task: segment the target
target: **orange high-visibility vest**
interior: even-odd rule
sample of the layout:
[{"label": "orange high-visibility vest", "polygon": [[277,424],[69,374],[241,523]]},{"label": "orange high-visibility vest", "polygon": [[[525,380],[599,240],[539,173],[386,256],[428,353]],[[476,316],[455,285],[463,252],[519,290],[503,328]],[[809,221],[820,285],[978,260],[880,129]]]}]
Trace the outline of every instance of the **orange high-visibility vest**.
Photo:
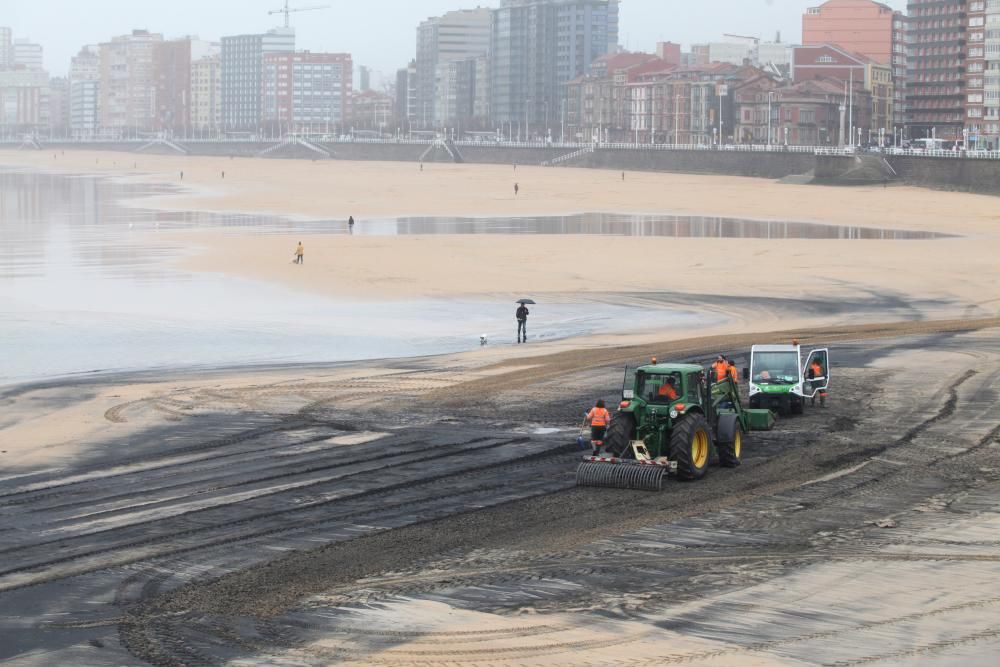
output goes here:
[{"label": "orange high-visibility vest", "polygon": [[716,381],[720,382],[726,378],[728,372],[727,369],[727,365],[723,362],[717,362],[712,365],[712,369],[715,371],[716,377]]},{"label": "orange high-visibility vest", "polygon": [[670,401],[677,399],[679,395],[675,388],[672,385],[664,383],[659,389],[658,392],[658,397],[667,397]]},{"label": "orange high-visibility vest", "polygon": [[594,407],[589,411],[588,416],[591,426],[600,427],[607,426],[610,421],[610,414],[607,409]]},{"label": "orange high-visibility vest", "polygon": [[824,375],[822,367],[818,362],[813,362],[810,367],[814,374],[814,378],[820,378]]},{"label": "orange high-visibility vest", "polygon": [[738,383],[738,373],[737,369],[735,365],[729,365],[728,369],[728,373],[734,383]]}]

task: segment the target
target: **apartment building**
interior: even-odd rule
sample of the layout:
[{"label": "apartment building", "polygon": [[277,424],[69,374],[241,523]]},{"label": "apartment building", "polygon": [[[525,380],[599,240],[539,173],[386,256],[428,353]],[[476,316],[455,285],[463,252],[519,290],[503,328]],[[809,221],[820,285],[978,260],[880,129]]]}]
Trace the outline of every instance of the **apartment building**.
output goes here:
[{"label": "apartment building", "polygon": [[223,37],[221,41],[221,100],[224,130],[234,132],[260,132],[263,120],[262,106],[263,94],[263,63],[265,54],[292,53],[295,49],[295,33],[293,28],[277,28],[262,34],[248,34]]}]

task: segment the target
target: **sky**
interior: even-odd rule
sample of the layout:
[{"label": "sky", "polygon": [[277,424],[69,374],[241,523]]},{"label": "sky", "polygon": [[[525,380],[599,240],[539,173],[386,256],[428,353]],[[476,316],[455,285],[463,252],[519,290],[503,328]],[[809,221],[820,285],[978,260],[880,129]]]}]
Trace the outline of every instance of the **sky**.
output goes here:
[{"label": "sky", "polygon": [[[67,74],[70,59],[84,44],[104,42],[114,35],[125,34],[137,27],[160,33],[169,38],[193,35],[216,42],[223,35],[261,32],[283,24],[283,15],[268,16],[268,11],[282,7],[285,0],[0,0],[0,26],[11,26],[15,36],[43,44],[46,67],[54,77]],[[297,48],[315,51],[350,52],[357,65],[365,65],[390,77],[414,57],[416,28],[421,20],[452,10],[480,6],[499,6],[498,0],[292,0],[292,6],[331,5],[330,9],[292,14],[292,24],[297,30]],[[801,17],[806,8],[822,4],[821,0],[621,0],[621,44],[632,51],[652,51],[657,41],[672,41],[686,44],[721,40],[724,33],[759,36],[770,41],[780,29],[783,42],[797,42],[801,36]],[[882,0],[896,9],[905,9],[906,0]]]}]

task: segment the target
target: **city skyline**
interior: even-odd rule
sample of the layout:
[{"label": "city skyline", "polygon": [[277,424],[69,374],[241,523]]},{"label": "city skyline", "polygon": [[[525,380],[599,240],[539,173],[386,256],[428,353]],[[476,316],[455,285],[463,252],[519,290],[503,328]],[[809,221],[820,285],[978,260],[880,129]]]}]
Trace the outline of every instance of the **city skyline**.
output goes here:
[{"label": "city skyline", "polygon": [[[71,58],[85,44],[105,42],[113,35],[130,33],[132,29],[141,28],[163,33],[166,38],[194,35],[217,42],[222,36],[260,32],[281,24],[284,17],[267,13],[282,6],[281,0],[218,0],[209,7],[203,2],[175,0],[169,3],[137,3],[126,0],[104,0],[70,4],[55,0],[7,0],[0,24],[9,25],[17,36],[40,43],[44,48],[44,67],[54,76],[65,76]],[[417,25],[426,18],[457,9],[500,6],[498,0],[492,2],[451,0],[370,0],[360,6],[329,0],[330,9],[291,15],[300,50],[349,52],[353,55],[355,64],[369,66],[390,80],[396,69],[404,66],[415,56]],[[621,45],[633,51],[653,51],[657,41],[672,41],[688,44],[722,39],[725,33],[749,34],[771,41],[780,29],[783,41],[793,43],[801,40],[801,14],[809,7],[822,4],[823,0],[712,0],[692,6],[685,3],[683,12],[678,12],[682,0],[621,0]],[[390,16],[374,40],[369,30],[358,30],[358,26]],[[885,0],[893,9],[906,10],[906,0]],[[59,23],[52,21],[52,12],[59,10]],[[291,6],[317,4],[305,1]]]}]

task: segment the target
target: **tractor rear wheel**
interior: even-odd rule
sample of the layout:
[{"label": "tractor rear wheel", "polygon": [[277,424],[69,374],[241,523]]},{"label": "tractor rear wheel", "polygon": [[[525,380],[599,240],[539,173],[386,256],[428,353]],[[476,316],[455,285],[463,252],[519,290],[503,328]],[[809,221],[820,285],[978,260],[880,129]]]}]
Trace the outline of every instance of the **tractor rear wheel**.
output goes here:
[{"label": "tractor rear wheel", "polygon": [[712,441],[708,424],[701,414],[695,413],[685,417],[673,426],[670,441],[670,460],[677,462],[677,478],[687,480],[699,479],[704,476],[708,466],[712,445]]},{"label": "tractor rear wheel", "polygon": [[629,445],[635,434],[635,418],[631,413],[623,412],[619,412],[613,418],[607,433],[605,443],[605,449],[617,457],[623,457],[631,452]]}]

